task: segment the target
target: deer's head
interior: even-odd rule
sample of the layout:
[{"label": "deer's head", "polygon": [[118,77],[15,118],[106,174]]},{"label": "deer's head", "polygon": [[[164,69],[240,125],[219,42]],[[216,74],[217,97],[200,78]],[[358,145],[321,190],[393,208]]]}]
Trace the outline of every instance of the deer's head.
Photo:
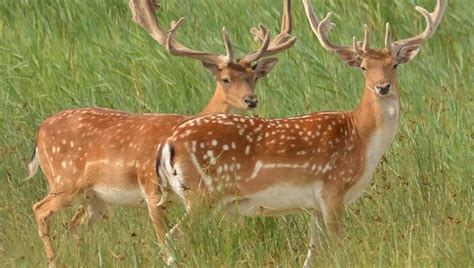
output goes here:
[{"label": "deer's head", "polygon": [[273,40],[269,31],[261,24],[258,29],[252,27],[251,31],[255,37],[256,41],[261,41],[261,46],[258,50],[251,52],[244,56],[235,60],[232,44],[229,36],[225,28],[223,30],[223,36],[226,53],[225,55],[214,53],[194,50],[186,47],[180,43],[174,38],[174,34],[185,18],[181,18],[176,22],[172,22],[170,30],[166,31],[162,29],[156,19],[155,13],[159,6],[152,0],[130,0],[129,4],[133,14],[133,20],[147,30],[156,41],[167,48],[172,55],[189,57],[198,60],[202,62],[204,67],[212,73],[217,85],[215,96],[224,101],[226,106],[233,110],[251,109],[257,107],[258,102],[258,98],[255,94],[256,81],[269,73],[277,62],[276,58],[269,57],[289,48],[295,43],[296,39],[290,35],[291,31],[291,0],[284,0],[284,13],[282,17],[282,24],[281,31]]},{"label": "deer's head", "polygon": [[386,23],[385,42],[385,47],[382,49],[370,49],[369,30],[366,24],[364,27],[365,32],[363,42],[358,42],[354,36],[352,45],[340,45],[332,43],[327,36],[328,32],[336,25],[330,22],[331,13],[328,13],[326,17],[321,21],[318,20],[314,13],[310,0],[303,0],[307,17],[314,33],[322,45],[326,50],[334,52],[345,62],[352,67],[360,68],[365,76],[365,89],[370,91],[378,97],[383,98],[394,96],[398,96],[396,70],[398,65],[406,63],[412,60],[418,53],[424,41],[433,35],[441,21],[446,7],[446,0],[438,0],[434,11],[430,13],[424,8],[417,6],[416,10],[422,14],[426,20],[427,26],[422,33],[414,37],[394,42],[392,42],[390,25]]}]

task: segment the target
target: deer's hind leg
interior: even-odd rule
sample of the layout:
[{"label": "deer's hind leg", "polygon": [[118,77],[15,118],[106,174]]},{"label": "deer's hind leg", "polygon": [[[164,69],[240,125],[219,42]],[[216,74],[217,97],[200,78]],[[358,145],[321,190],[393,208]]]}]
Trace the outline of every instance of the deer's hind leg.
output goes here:
[{"label": "deer's hind leg", "polygon": [[70,205],[74,197],[74,193],[66,192],[49,192],[47,196],[40,201],[34,204],[33,209],[38,227],[38,231],[39,235],[43,242],[45,251],[48,259],[48,263],[50,264],[54,261],[55,253],[53,246],[48,224],[49,220],[52,216],[63,208]]},{"label": "deer's hind leg", "polygon": [[140,185],[144,192],[148,211],[161,252],[162,258],[167,264],[171,264],[174,260],[170,252],[169,246],[166,239],[166,235],[168,231],[167,207],[170,203],[165,200],[161,200],[164,196],[159,187],[157,175],[153,172],[151,176],[145,176],[145,174],[149,174],[151,173],[139,174],[139,181]]},{"label": "deer's hind leg", "polygon": [[104,201],[93,194],[89,192],[90,193],[85,194],[84,203],[79,206],[76,210],[74,215],[68,223],[68,230],[71,236],[77,244],[80,239],[80,237],[77,230],[79,225],[87,225],[88,229],[90,229],[94,226],[96,222],[102,219],[107,219],[109,216],[109,210],[107,205]]}]

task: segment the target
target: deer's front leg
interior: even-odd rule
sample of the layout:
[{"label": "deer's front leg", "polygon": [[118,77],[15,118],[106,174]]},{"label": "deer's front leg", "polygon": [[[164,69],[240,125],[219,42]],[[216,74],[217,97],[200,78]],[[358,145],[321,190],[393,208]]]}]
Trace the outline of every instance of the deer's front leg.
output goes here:
[{"label": "deer's front leg", "polygon": [[162,257],[164,261],[168,264],[172,263],[173,259],[170,253],[166,239],[167,229],[167,209],[166,204],[158,206],[159,198],[147,198],[147,206],[149,214],[155,233],[157,239],[160,247]]},{"label": "deer's front leg", "polygon": [[313,267],[314,257],[316,255],[317,251],[320,247],[320,232],[321,234],[320,226],[322,215],[320,211],[316,210],[315,209],[312,213],[312,218],[309,225],[310,231],[310,241],[308,247],[308,251],[306,259],[304,263],[304,268],[308,268]]},{"label": "deer's front leg", "polygon": [[333,237],[339,240],[342,239],[343,233],[341,222],[342,215],[344,207],[342,195],[338,195],[323,195],[320,203],[321,211],[326,228],[329,234]]}]

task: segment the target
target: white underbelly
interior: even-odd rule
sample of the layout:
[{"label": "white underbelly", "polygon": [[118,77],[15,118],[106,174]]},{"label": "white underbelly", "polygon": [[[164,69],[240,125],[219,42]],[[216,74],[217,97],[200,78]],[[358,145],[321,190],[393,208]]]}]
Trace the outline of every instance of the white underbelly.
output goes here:
[{"label": "white underbelly", "polygon": [[319,209],[318,202],[323,183],[319,181],[307,186],[292,185],[287,183],[271,186],[264,190],[249,195],[233,198],[231,202],[227,202],[228,209],[233,209],[233,205],[240,215],[249,216],[255,216],[266,215],[270,216],[275,215],[281,215],[293,213],[297,211]]},{"label": "white underbelly", "polygon": [[120,205],[131,205],[135,206],[140,205],[145,205],[145,197],[143,191],[139,187],[123,189],[124,188],[116,188],[105,186],[97,186],[92,189],[95,195],[99,198],[105,202],[109,204]]}]

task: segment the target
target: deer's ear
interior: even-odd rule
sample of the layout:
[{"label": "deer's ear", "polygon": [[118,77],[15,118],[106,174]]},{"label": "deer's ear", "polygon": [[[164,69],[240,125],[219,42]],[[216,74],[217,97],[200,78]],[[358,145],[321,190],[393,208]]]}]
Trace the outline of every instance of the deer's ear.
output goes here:
[{"label": "deer's ear", "polygon": [[253,68],[255,71],[255,79],[258,79],[265,76],[269,73],[271,72],[271,71],[278,61],[278,59],[276,58],[265,58],[267,59],[262,59],[257,62]]},{"label": "deer's ear", "polygon": [[358,56],[356,52],[351,51],[347,50],[339,49],[340,50],[335,50],[335,51],[340,58],[347,64],[352,67],[354,67],[359,68],[361,65],[362,59]]},{"label": "deer's ear", "polygon": [[406,63],[410,61],[418,54],[421,49],[421,46],[419,45],[412,45],[414,46],[403,47],[397,52],[396,57],[396,61],[400,64]]},{"label": "deer's ear", "polygon": [[218,66],[215,64],[209,63],[202,61],[203,66],[212,74],[214,75],[214,76],[218,74],[218,70],[219,70]]}]

